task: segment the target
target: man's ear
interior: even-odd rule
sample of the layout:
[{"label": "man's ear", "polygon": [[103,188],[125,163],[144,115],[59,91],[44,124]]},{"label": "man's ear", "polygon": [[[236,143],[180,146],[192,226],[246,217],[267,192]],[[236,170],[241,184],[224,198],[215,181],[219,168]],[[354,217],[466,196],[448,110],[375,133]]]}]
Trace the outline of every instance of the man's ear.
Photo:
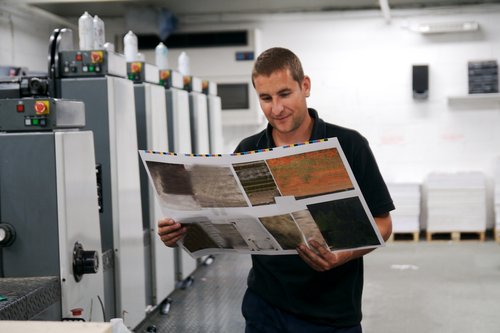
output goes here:
[{"label": "man's ear", "polygon": [[305,96],[308,97],[309,97],[311,88],[311,82],[310,78],[306,75],[303,80],[302,82],[302,86],[301,87],[304,92]]}]

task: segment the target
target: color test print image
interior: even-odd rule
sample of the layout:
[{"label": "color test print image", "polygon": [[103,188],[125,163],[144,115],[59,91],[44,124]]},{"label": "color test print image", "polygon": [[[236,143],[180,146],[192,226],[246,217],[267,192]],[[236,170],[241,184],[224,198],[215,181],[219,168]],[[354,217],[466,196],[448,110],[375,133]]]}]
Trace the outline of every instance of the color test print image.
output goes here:
[{"label": "color test print image", "polygon": [[155,188],[158,194],[163,206],[177,210],[194,210],[202,208],[217,207],[247,207],[248,205],[229,167],[217,166],[175,164],[146,161]]},{"label": "color test print image", "polygon": [[184,247],[192,253],[208,249],[244,250],[251,251],[257,251],[268,250],[276,251],[280,250],[279,246],[273,238],[269,236],[268,231],[252,217],[240,217],[233,219],[220,219],[212,220],[206,217],[193,217],[180,221],[188,230],[185,236],[182,240]]},{"label": "color test print image", "polygon": [[183,244],[190,252],[194,252],[205,249],[221,248],[222,249],[232,249],[249,250],[249,247],[233,223],[213,223],[207,218],[201,217],[199,218],[191,218],[188,223],[182,224],[189,230],[183,240]]},{"label": "color test print image", "polygon": [[278,158],[268,159],[267,164],[272,174],[282,196],[293,196],[298,199],[355,189],[345,168],[341,158],[336,148],[327,149]]},{"label": "color test print image", "polygon": [[264,226],[271,234],[276,240],[284,250],[292,250],[296,248],[299,244],[304,243],[304,240],[301,232],[298,228],[291,215],[287,214],[282,215],[265,217],[258,218]]},{"label": "color test print image", "polygon": [[382,245],[381,244],[364,210],[360,200],[356,197],[337,200],[315,204],[307,205],[309,211],[319,228],[330,249],[336,250],[368,246]]},{"label": "color test print image", "polygon": [[264,217],[258,218],[267,230],[276,240],[282,248],[284,250],[293,250],[300,244],[312,239],[316,240],[317,242],[326,247],[328,246],[317,224],[308,210],[304,210],[295,212],[291,214],[286,214],[275,216]]},{"label": "color test print image", "polygon": [[305,239],[308,241],[312,239],[316,240],[319,244],[328,247],[325,240],[312,216],[308,210],[300,210],[302,211],[293,212],[292,215],[295,221],[304,235]]},{"label": "color test print image", "polygon": [[280,196],[279,192],[267,165],[264,161],[258,161],[254,162],[233,164],[233,167],[247,196],[250,201],[252,206],[266,205],[275,203],[275,197]]}]

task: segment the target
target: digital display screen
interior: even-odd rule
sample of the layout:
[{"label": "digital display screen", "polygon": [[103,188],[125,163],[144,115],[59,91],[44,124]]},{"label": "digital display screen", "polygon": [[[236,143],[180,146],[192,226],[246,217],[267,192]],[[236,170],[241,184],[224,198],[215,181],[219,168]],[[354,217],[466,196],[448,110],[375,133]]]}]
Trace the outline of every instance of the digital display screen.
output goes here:
[{"label": "digital display screen", "polygon": [[218,94],[221,98],[221,110],[244,110],[249,108],[249,83],[221,83],[217,85],[217,90]]}]

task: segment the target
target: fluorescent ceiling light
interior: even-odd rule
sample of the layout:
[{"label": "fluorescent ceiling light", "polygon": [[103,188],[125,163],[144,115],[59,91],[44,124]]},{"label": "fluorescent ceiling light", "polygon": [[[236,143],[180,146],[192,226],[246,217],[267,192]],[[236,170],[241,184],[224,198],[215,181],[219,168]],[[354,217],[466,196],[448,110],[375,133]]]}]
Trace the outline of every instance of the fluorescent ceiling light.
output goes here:
[{"label": "fluorescent ceiling light", "polygon": [[410,27],[410,30],[416,32],[423,34],[431,34],[450,33],[469,32],[478,31],[480,27],[478,22],[472,21],[466,21],[464,22],[445,22],[425,23],[417,24]]}]

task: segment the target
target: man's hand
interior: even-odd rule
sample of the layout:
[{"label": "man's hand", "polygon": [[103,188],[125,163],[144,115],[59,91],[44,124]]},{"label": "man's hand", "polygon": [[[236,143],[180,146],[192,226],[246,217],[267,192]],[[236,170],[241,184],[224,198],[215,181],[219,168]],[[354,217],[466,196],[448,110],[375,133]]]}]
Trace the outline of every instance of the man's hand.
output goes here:
[{"label": "man's hand", "polygon": [[[325,246],[314,240],[310,240],[309,244],[312,248],[308,248],[305,244],[300,244],[297,248],[299,256],[311,267],[315,270],[322,272],[339,266],[353,259],[358,258],[374,250],[373,248],[336,252],[332,252]],[[392,220],[389,213],[386,213],[379,216],[375,216],[374,219],[382,237],[386,242],[392,231]]]},{"label": "man's hand", "polygon": [[185,234],[187,232],[187,228],[182,226],[181,224],[176,222],[172,219],[166,218],[158,221],[158,234],[165,245],[169,247],[177,247],[177,241],[181,239]]},{"label": "man's hand", "polygon": [[330,250],[316,241],[312,239],[309,243],[311,249],[304,244],[299,245],[297,249],[299,256],[312,268],[317,271],[322,272],[329,270],[333,268],[341,265],[345,263],[353,258],[354,251],[331,252]]}]

